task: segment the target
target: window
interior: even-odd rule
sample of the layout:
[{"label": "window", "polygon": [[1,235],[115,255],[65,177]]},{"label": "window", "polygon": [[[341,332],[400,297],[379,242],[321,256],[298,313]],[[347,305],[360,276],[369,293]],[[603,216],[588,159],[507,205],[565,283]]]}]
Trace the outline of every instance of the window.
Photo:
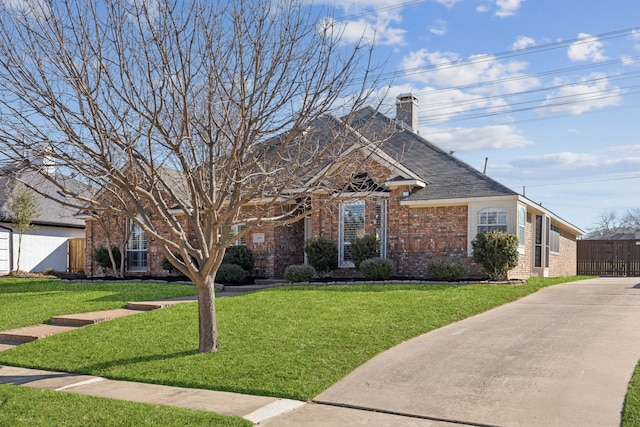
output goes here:
[{"label": "window", "polygon": [[[548,268],[550,260],[550,253],[553,249],[555,244],[552,228],[554,227],[550,225],[550,218],[543,215],[536,215],[535,220],[535,230],[534,253],[534,267],[543,267]],[[559,233],[556,233],[557,239],[556,237],[558,248],[559,251]]]},{"label": "window", "polygon": [[545,267],[547,268],[549,267],[550,241],[550,232],[549,234],[550,226],[550,219],[547,217],[545,217]]},{"label": "window", "polygon": [[535,243],[534,252],[534,267],[542,267],[542,245],[543,239],[542,241],[543,232],[542,228],[543,222],[543,215],[536,215],[535,220],[535,238],[534,245]]},{"label": "window", "polygon": [[488,231],[498,230],[507,232],[507,212],[503,209],[487,208],[478,212],[478,224],[477,235]]},{"label": "window", "polygon": [[342,267],[349,267],[353,266],[353,259],[351,245],[358,238],[365,236],[365,204],[362,200],[361,202],[348,203],[340,204],[340,215],[339,264]]},{"label": "window", "polygon": [[375,234],[380,243],[380,247],[379,252],[381,258],[386,258],[386,200],[378,200],[376,204],[376,214],[375,223],[376,227]]},{"label": "window", "polygon": [[525,235],[526,215],[526,211],[524,206],[518,206],[518,237],[520,245],[525,245]]},{"label": "window", "polygon": [[[231,227],[230,234],[230,238],[233,238],[244,231],[246,227],[246,225],[241,223],[239,224],[235,224]],[[232,246],[236,246],[245,245],[246,243],[245,234],[241,237],[232,244]]]},{"label": "window", "polygon": [[550,251],[552,252],[559,253],[560,251],[560,228],[554,225],[551,225],[550,230]]},{"label": "window", "polygon": [[[351,246],[356,239],[364,237],[367,234],[372,234],[376,236],[380,243],[379,256],[383,258],[386,257],[386,219],[387,213],[386,204],[386,200],[379,200],[374,203],[370,203],[368,208],[364,201],[340,204],[339,213],[339,267],[352,267],[354,266]],[[370,226],[365,231],[365,223],[369,222]],[[366,209],[375,209],[375,217],[373,212]]]},{"label": "window", "polygon": [[133,221],[130,221],[130,235],[127,244],[126,253],[127,271],[134,272],[147,272],[147,250],[148,252],[146,235],[139,225]]}]

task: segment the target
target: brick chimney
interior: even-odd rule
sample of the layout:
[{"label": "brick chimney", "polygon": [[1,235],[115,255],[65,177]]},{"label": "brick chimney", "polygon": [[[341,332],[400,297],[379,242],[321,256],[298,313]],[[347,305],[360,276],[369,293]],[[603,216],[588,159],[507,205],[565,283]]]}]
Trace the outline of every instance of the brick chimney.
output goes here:
[{"label": "brick chimney", "polygon": [[417,134],[419,133],[418,120],[418,101],[416,96],[411,93],[397,95],[396,102],[396,121],[402,122],[410,128],[413,132]]}]

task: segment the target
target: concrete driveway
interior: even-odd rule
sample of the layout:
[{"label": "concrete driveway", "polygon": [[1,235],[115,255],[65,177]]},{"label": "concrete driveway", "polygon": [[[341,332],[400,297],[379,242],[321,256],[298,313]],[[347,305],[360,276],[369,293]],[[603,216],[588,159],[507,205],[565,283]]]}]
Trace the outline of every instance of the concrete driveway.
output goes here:
[{"label": "concrete driveway", "polygon": [[613,426],[619,426],[627,386],[640,355],[640,278],[604,278],[570,283],[547,288],[520,300],[410,340],[376,357],[318,396],[313,403],[260,424],[270,426],[444,426],[457,425],[484,426]]}]

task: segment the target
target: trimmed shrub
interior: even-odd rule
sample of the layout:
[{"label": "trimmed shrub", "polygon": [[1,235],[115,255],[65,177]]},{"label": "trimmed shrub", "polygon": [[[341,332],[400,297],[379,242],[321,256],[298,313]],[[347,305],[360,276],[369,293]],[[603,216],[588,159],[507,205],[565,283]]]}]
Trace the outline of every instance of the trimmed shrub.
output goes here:
[{"label": "trimmed shrub", "polygon": [[359,269],[360,264],[367,259],[376,258],[380,256],[379,250],[380,246],[380,242],[375,235],[367,235],[356,239],[351,245],[354,264],[356,269]]},{"label": "trimmed shrub", "polygon": [[[168,270],[170,274],[171,273],[174,273],[178,271],[176,267],[171,263],[167,257],[163,257],[163,259],[161,263],[161,266],[163,270]],[[178,254],[175,255],[181,259],[181,256]]]},{"label": "trimmed shrub", "polygon": [[219,268],[217,272],[215,281],[220,283],[227,284],[237,284],[242,283],[245,279],[246,275],[242,267],[236,264],[222,263]]},{"label": "trimmed shrub", "polygon": [[[101,245],[94,249],[93,257],[96,263],[100,266],[106,268],[113,268],[109,255],[108,248]],[[121,261],[121,254],[119,248],[115,246],[112,246],[112,252],[116,266],[119,266]]]},{"label": "trimmed shrub", "polygon": [[292,282],[307,282],[311,280],[315,275],[315,271],[314,267],[310,265],[301,264],[299,265],[291,265],[287,267],[284,271],[284,277],[287,281]]},{"label": "trimmed shrub", "polygon": [[472,242],[473,252],[473,259],[483,267],[492,280],[506,280],[508,271],[514,268],[518,265],[518,240],[517,236],[503,231],[493,230],[477,235]]},{"label": "trimmed shrub", "polygon": [[455,281],[464,277],[467,275],[467,268],[463,261],[457,258],[445,258],[432,261],[427,264],[427,273],[431,279],[442,281]]},{"label": "trimmed shrub", "polygon": [[370,280],[387,280],[392,278],[395,272],[395,265],[392,260],[381,258],[371,258],[363,261],[362,262],[359,269],[365,277]]},{"label": "trimmed shrub", "polygon": [[338,267],[338,248],[336,243],[326,238],[321,237],[313,239],[310,239],[305,242],[304,249],[308,259],[309,264],[314,267],[317,272],[322,273],[326,273]]},{"label": "trimmed shrub", "polygon": [[239,266],[245,271],[252,271],[254,267],[254,260],[252,252],[246,245],[239,245],[226,248],[225,253],[223,260],[223,264],[234,264]]},{"label": "trimmed shrub", "polygon": [[[163,257],[161,264],[162,269],[167,270],[171,273],[176,273],[180,271],[171,263],[167,257]],[[174,254],[178,260],[182,261],[183,260],[182,256],[178,253],[174,253]],[[197,266],[198,266],[198,264],[195,258],[191,257],[192,262]]]}]

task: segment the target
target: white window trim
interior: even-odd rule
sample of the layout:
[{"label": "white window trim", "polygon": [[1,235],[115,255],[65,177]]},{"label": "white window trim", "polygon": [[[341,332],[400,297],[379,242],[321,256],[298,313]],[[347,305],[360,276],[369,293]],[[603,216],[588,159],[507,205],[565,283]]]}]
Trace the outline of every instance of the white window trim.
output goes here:
[{"label": "white window trim", "polygon": [[350,268],[355,266],[353,262],[344,260],[344,215],[346,206],[362,206],[364,210],[365,220],[366,222],[366,205],[364,201],[357,201],[353,202],[345,203],[340,203],[339,208],[339,216],[338,257],[338,263],[340,268]]},{"label": "white window trim", "polygon": [[[134,221],[130,219],[130,233],[129,238],[127,242],[126,249],[126,268],[127,272],[148,272],[148,242],[146,234],[144,230]],[[133,232],[134,228],[138,230],[144,242],[144,249],[130,249],[130,246],[133,241],[132,238],[134,234]],[[144,253],[144,266],[131,266],[131,259],[130,254],[134,253],[140,254]]]}]

